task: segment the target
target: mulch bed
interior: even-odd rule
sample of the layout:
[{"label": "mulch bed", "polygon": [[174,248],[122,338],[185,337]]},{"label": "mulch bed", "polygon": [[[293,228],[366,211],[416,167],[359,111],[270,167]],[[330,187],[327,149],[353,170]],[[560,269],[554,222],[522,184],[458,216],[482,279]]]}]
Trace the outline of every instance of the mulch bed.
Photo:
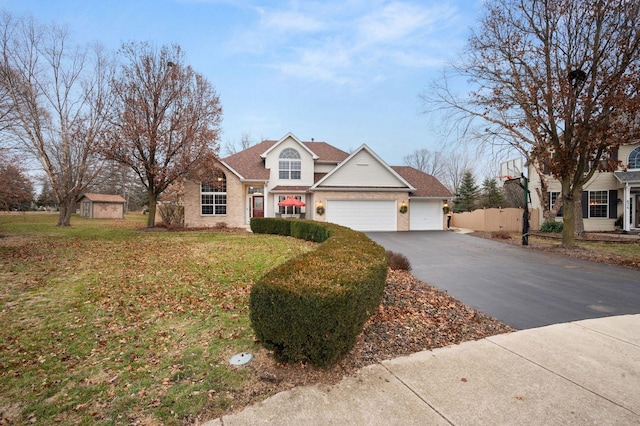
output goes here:
[{"label": "mulch bed", "polygon": [[[245,387],[241,393],[233,395],[234,403],[229,412],[234,412],[278,392],[298,386],[317,384],[334,384],[365,366],[424,350],[428,350],[513,331],[511,327],[472,308],[441,291],[419,280],[408,272],[389,270],[382,303],[367,323],[354,348],[339,362],[332,367],[319,368],[302,363],[292,364],[283,364],[276,362],[268,351],[262,348],[255,351],[253,360],[241,368],[247,368],[251,376],[251,384]],[[200,419],[207,419],[206,412]]]}]

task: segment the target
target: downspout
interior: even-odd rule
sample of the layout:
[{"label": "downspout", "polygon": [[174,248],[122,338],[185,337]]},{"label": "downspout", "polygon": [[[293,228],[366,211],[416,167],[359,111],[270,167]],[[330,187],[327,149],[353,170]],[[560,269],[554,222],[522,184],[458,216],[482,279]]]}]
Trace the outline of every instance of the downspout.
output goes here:
[{"label": "downspout", "polygon": [[629,182],[626,181],[624,191],[624,202],[623,225],[623,232],[627,234],[630,230],[631,210],[631,196]]}]

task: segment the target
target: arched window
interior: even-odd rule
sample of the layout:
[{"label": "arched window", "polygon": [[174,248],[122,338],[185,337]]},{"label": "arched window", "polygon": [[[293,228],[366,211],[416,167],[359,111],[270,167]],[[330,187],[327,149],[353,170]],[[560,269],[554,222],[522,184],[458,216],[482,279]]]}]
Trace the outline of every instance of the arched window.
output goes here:
[{"label": "arched window", "polygon": [[225,173],[218,169],[216,169],[212,178],[209,182],[203,182],[201,185],[201,215],[226,215],[227,211],[227,182]]},{"label": "arched window", "polygon": [[279,179],[301,179],[301,165],[300,154],[294,149],[290,148],[286,148],[280,153],[279,160]]},{"label": "arched window", "polygon": [[629,169],[640,169],[640,147],[636,147],[636,148],[632,150],[629,156]]}]

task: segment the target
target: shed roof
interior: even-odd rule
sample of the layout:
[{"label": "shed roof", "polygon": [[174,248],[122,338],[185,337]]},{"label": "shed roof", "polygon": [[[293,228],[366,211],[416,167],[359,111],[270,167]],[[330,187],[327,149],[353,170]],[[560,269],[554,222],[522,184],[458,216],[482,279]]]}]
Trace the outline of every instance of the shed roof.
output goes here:
[{"label": "shed roof", "polygon": [[95,193],[85,193],[80,196],[79,199],[86,198],[93,202],[114,203],[125,203],[126,201],[122,196],[118,195],[103,194]]}]

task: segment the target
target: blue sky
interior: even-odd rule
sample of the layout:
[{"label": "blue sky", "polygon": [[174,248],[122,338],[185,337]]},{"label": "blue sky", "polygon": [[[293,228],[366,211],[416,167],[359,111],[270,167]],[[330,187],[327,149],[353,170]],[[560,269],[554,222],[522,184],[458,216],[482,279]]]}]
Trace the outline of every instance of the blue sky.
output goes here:
[{"label": "blue sky", "polygon": [[186,53],[187,61],[216,87],[224,110],[222,143],[238,141],[245,132],[256,142],[264,138],[277,139],[290,132],[304,140],[326,141],[348,152],[365,143],[391,165],[403,165],[403,157],[417,149],[441,150],[447,142],[441,137],[441,120],[421,113],[425,108],[418,95],[426,89],[431,80],[440,76],[447,63],[456,60],[481,9],[480,0],[396,0],[261,1],[254,0],[0,0],[0,8],[15,14],[31,14],[41,22],[54,22],[68,25],[74,41],[81,43],[98,41],[112,49],[127,41],[148,41],[157,45],[178,43]]}]

